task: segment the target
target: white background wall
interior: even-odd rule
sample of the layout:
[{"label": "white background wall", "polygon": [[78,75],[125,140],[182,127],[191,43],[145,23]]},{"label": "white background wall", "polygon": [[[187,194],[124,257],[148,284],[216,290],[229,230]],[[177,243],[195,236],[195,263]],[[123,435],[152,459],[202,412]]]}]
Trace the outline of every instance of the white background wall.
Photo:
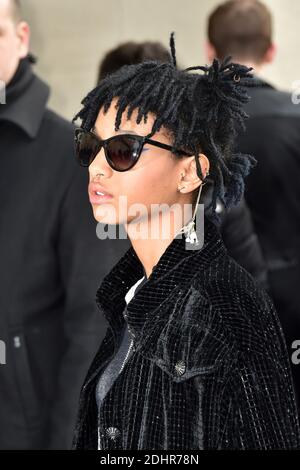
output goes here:
[{"label": "white background wall", "polygon": [[[181,66],[203,65],[207,62],[203,45],[205,40],[207,16],[220,1],[216,0],[23,0],[23,9],[25,17],[30,22],[32,33],[31,51],[40,59],[35,71],[50,84],[52,91],[50,106],[70,120],[80,107],[80,102],[87,92],[95,86],[98,63],[107,50],[126,40],[159,40],[168,48],[170,32],[174,30],[178,61]],[[274,39],[278,46],[276,62],[265,69],[264,76],[276,86],[291,90],[293,81],[300,79],[300,36],[299,32],[300,0],[264,0],[274,14]]]}]

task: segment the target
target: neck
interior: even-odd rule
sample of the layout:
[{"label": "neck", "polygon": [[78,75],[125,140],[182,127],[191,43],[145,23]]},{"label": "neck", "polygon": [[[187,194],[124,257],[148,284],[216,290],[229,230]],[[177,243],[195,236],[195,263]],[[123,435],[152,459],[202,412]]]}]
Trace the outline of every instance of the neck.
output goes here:
[{"label": "neck", "polygon": [[151,239],[145,240],[137,239],[133,239],[129,237],[131,241],[133,247],[136,253],[144,268],[147,280],[151,274],[153,269],[158,262],[160,258],[170,244],[174,237],[162,240],[157,240]]},{"label": "neck", "polygon": [[160,212],[153,216],[151,213],[151,220],[145,219],[138,222],[125,224],[125,228],[134,250],[144,268],[147,278],[151,275],[153,269],[156,265],[160,258],[184,224],[191,220],[192,217],[190,205],[187,205],[187,209],[184,213],[180,205],[171,211]]}]

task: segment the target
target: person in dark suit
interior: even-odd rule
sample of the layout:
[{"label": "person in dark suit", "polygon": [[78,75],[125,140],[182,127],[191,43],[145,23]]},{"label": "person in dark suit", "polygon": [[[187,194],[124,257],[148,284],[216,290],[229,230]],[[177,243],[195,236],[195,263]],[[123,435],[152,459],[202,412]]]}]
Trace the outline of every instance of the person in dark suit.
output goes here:
[{"label": "person in dark suit", "polygon": [[35,75],[32,65],[33,57],[28,54],[30,28],[22,19],[19,2],[0,0],[0,79],[5,85],[0,112],[0,157],[1,163],[0,192],[0,339],[5,346],[6,363],[0,366],[0,449],[70,449],[80,388],[86,368],[105,333],[106,324],[99,314],[95,301],[95,292],[105,274],[121,255],[111,241],[98,239],[87,191],[88,175],[79,168],[74,155],[74,126],[47,108],[49,87]]},{"label": "person in dark suit", "polygon": [[293,103],[291,94],[277,89],[261,77],[263,67],[274,60],[276,48],[272,38],[272,15],[264,4],[255,0],[240,1],[232,0],[219,5],[211,14],[208,23],[208,57],[223,57],[229,54],[237,61],[253,67],[257,80],[257,86],[247,89],[251,99],[244,109],[250,117],[246,123],[246,132],[239,135],[237,145],[240,150],[254,155],[258,162],[247,180],[245,196],[253,217],[253,221],[262,247],[268,270],[269,289],[278,312],[287,342],[298,400],[300,406],[300,363],[294,360],[294,352],[300,338],[300,182],[300,105]]}]

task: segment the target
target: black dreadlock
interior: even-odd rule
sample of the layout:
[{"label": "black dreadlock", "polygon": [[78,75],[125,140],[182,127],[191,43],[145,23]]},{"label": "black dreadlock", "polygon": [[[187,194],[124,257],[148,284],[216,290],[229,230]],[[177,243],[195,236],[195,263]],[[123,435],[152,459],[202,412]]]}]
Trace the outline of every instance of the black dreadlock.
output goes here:
[{"label": "black dreadlock", "polygon": [[[138,109],[137,124],[143,119],[146,124],[149,111],[155,115],[155,120],[149,137],[153,136],[162,126],[170,130],[173,137],[173,146],[187,151],[196,156],[200,153],[205,153],[210,161],[210,181],[214,183],[211,205],[214,213],[218,197],[227,208],[240,200],[244,190],[244,178],[256,161],[252,156],[239,153],[233,153],[234,141],[239,126],[244,129],[244,118],[248,117],[242,107],[250,99],[246,92],[246,86],[256,85],[254,77],[249,72],[253,69],[230,61],[232,57],[228,57],[222,62],[215,59],[211,65],[190,67],[183,70],[177,69],[174,36],[172,31],[170,39],[172,63],[163,63],[152,60],[133,65],[125,65],[115,72],[106,76],[82,101],[83,107],[73,119],[81,118],[83,128],[88,131],[93,127],[101,107],[106,114],[114,97],[118,98],[115,131],[119,129],[123,113],[128,106],[127,119],[130,119],[134,109]],[[192,70],[199,70],[205,73],[187,73]],[[197,175],[203,180],[202,174]]]}]

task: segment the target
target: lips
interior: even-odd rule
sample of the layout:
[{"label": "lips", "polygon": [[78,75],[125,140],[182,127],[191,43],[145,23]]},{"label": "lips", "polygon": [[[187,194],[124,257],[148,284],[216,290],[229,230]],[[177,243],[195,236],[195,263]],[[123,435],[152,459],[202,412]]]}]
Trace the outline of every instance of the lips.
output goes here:
[{"label": "lips", "polygon": [[88,188],[89,198],[91,203],[98,203],[105,202],[111,199],[113,196],[104,189],[101,185],[97,184],[90,183]]}]

